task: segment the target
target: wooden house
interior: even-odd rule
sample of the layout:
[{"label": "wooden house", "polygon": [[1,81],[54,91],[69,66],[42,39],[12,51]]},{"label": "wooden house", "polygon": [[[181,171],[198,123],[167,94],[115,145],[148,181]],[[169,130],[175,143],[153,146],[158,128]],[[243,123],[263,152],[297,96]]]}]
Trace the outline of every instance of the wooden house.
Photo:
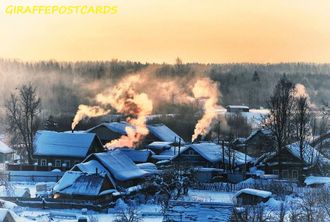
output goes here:
[{"label": "wooden house", "polygon": [[274,146],[272,145],[274,144],[271,131],[266,129],[260,129],[253,132],[245,139],[244,143],[245,147],[240,144],[237,145],[241,146],[244,150],[245,149],[248,155],[255,157],[259,156],[264,153],[272,151]]},{"label": "wooden house", "polygon": [[238,167],[246,164],[250,164],[254,159],[249,156],[243,153],[214,143],[195,143],[182,147],[178,153],[172,158],[172,162],[181,163],[188,166],[196,167],[219,168],[228,168],[228,164],[234,167]]},{"label": "wooden house", "polygon": [[[301,159],[300,153],[299,142],[288,145],[279,152],[271,152],[263,154],[256,162],[257,168],[264,170],[266,174],[272,174],[279,175],[281,178],[297,180],[307,175],[315,174],[318,175],[322,173],[321,170],[324,166],[330,166],[330,160],[326,158],[320,153],[306,142],[304,144],[304,151]],[[281,175],[278,173],[281,172]]]},{"label": "wooden house", "polygon": [[92,153],[103,152],[104,150],[102,143],[94,133],[71,133],[65,132],[43,131],[38,131],[35,138],[33,156],[39,166],[50,166],[69,169],[75,164],[79,163]]},{"label": "wooden house", "polygon": [[108,176],[104,173],[100,173],[96,172],[92,173],[87,173],[76,171],[67,171],[54,187],[53,190],[54,198],[68,199],[72,199],[93,200],[98,199],[113,200],[113,196],[112,194],[116,192]]},{"label": "wooden house", "polygon": [[127,135],[126,130],[127,127],[133,127],[126,122],[122,121],[120,122],[114,122],[106,123],[102,123],[90,129],[86,130],[86,132],[93,133],[95,133],[100,139],[103,144],[105,144],[111,141],[119,138],[124,135]]},{"label": "wooden house", "polygon": [[138,167],[129,157],[119,150],[115,150],[102,153],[96,153],[92,154],[85,159],[82,163],[78,164],[72,168],[72,171],[79,171],[87,173],[96,173],[94,172],[102,173],[106,173],[115,189],[126,188],[139,185],[139,184],[143,183],[144,179],[153,174],[150,172],[148,172]]},{"label": "wooden house", "polygon": [[[135,128],[128,123],[123,121],[121,122],[117,122],[103,123],[96,126],[92,128],[87,130],[86,132],[95,133],[99,137],[103,144],[105,144],[115,139],[117,139],[124,135],[127,135],[126,130],[128,128]],[[174,142],[178,143],[180,139],[182,144],[184,143],[184,140],[178,135],[170,129],[164,124],[151,124],[147,126],[149,133],[142,141],[142,146],[145,146],[151,143],[156,141],[167,142]]]},{"label": "wooden house", "polygon": [[267,202],[271,196],[272,194],[271,192],[262,190],[253,189],[249,188],[246,188],[239,191],[234,195],[233,200],[234,203],[239,206],[250,205],[256,205],[262,202]]}]

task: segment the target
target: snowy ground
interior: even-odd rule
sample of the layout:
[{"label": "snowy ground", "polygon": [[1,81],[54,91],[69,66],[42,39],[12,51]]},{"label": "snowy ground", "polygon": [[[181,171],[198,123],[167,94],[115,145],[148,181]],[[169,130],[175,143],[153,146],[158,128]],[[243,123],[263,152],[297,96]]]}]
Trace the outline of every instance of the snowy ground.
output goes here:
[{"label": "snowy ground", "polygon": [[[48,222],[51,217],[54,222],[60,221],[67,222],[76,222],[79,217],[83,216],[91,218],[95,218],[99,222],[106,222],[113,221],[117,216],[118,211],[115,209],[111,209],[106,213],[102,213],[91,211],[84,213],[80,210],[74,209],[41,209],[22,207],[17,206],[11,209],[20,217],[21,221],[46,221]],[[219,202],[232,204],[233,193],[219,192],[191,189],[193,190],[189,190],[188,196],[181,198],[181,200],[189,201],[208,202]],[[140,205],[137,209],[142,218],[143,222],[155,222],[162,221],[163,217],[161,211],[161,206],[153,204],[146,204],[144,205]],[[35,196],[36,191],[34,183],[10,183],[16,192],[25,188],[29,188],[32,197],[36,197]],[[0,192],[1,196],[6,196],[6,191],[4,187],[0,187]]]}]

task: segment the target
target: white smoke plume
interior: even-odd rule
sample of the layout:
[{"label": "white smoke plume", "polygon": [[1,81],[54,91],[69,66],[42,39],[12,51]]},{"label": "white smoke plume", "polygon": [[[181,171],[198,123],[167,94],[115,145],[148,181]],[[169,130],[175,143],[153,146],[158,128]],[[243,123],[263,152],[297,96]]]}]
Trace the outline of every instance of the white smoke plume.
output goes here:
[{"label": "white smoke plume", "polygon": [[126,121],[133,127],[126,127],[126,135],[123,136],[106,144],[107,149],[112,149],[116,147],[132,147],[138,144],[144,136],[146,136],[149,132],[146,125],[147,116],[151,114],[153,109],[153,102],[149,99],[147,94],[137,92],[135,86],[140,80],[140,75],[133,75],[123,79],[111,89],[97,95],[96,100],[103,105],[110,105],[119,112],[127,116]]},{"label": "white smoke plume", "polygon": [[304,85],[299,83],[297,83],[296,85],[295,83],[295,88],[294,97],[298,98],[299,97],[305,97],[309,98],[309,96]]},{"label": "white smoke plume", "polygon": [[111,110],[106,110],[98,106],[79,105],[78,110],[74,118],[71,127],[73,131],[80,121],[86,118],[96,117],[103,116],[109,113],[110,111]]},{"label": "white smoke plume", "polygon": [[192,137],[192,141],[194,141],[198,136],[199,135],[206,135],[209,131],[211,129],[213,120],[215,119],[217,115],[216,111],[218,102],[219,94],[218,87],[217,89],[217,84],[211,80],[207,78],[203,78],[196,81],[192,91],[195,99],[199,100],[203,100],[204,104],[203,109],[204,109],[204,113],[202,117],[197,123],[195,127],[194,133]]}]

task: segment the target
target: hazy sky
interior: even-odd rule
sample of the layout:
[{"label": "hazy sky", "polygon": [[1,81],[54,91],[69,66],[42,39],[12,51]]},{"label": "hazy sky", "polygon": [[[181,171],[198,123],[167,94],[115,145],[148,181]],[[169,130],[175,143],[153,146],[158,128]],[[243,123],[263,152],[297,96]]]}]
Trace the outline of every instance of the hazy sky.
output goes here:
[{"label": "hazy sky", "polygon": [[[178,56],[185,62],[221,63],[230,62],[279,62],[283,61],[294,62],[298,61],[313,62],[330,62],[330,0],[324,0],[153,0],[6,0],[2,0],[0,19],[0,57],[28,60],[51,59],[62,60],[108,60],[114,58],[146,62],[174,62]],[[73,15],[67,16],[37,15],[5,15],[3,11],[6,4],[29,2],[29,4],[81,4],[88,3],[97,5],[110,3],[119,6],[119,12],[115,15]]]}]

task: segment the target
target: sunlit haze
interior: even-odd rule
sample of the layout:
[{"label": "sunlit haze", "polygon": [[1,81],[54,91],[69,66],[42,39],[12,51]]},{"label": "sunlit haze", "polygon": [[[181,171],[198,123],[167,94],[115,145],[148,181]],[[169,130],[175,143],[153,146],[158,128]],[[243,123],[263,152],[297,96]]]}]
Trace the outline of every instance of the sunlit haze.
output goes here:
[{"label": "sunlit haze", "polygon": [[[80,60],[109,60],[114,59],[161,63],[166,62],[173,63],[176,57],[180,57],[185,62],[219,63],[236,62],[256,62],[260,63],[275,62],[330,62],[330,1],[322,0],[307,1],[295,0],[268,0],[264,1],[256,0],[159,0],[96,0],[81,0],[81,3],[96,4],[113,4],[118,6],[119,13],[112,15],[5,15],[3,7],[13,1],[5,0],[1,6],[0,23],[1,37],[0,58],[16,58],[29,61],[54,59],[62,61],[67,60],[73,61]],[[68,4],[74,0],[61,1],[57,0],[25,0],[31,4]]]}]

